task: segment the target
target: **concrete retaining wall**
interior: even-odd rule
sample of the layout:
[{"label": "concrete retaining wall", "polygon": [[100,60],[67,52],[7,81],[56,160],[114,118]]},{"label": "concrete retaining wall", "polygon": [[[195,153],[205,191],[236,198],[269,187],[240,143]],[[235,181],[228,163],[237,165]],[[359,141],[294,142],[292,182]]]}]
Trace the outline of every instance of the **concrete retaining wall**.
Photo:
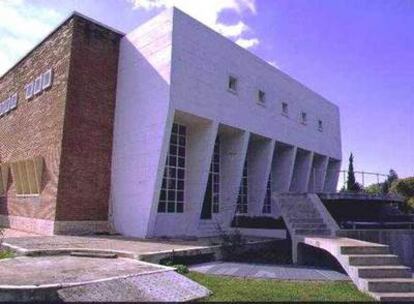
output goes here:
[{"label": "concrete retaining wall", "polygon": [[[287,233],[285,229],[263,229],[243,228],[237,228],[237,229],[242,235],[247,236],[251,236],[264,237],[282,239],[286,239],[287,235]],[[235,230],[234,227],[233,230]]]},{"label": "concrete retaining wall", "polygon": [[409,266],[414,270],[414,230],[397,229],[391,230],[381,230],[372,229],[368,230],[340,230],[337,235],[361,240],[365,241],[372,242],[389,245],[392,253],[399,256],[403,264]]}]

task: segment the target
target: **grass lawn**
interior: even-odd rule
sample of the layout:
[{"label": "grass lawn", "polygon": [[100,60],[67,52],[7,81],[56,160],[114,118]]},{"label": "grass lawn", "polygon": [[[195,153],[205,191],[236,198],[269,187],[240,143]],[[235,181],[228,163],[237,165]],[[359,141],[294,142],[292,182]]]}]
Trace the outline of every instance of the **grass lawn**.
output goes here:
[{"label": "grass lawn", "polygon": [[375,301],[370,297],[362,293],[356,289],[352,283],[348,282],[301,282],[273,280],[233,278],[224,276],[216,276],[190,272],[186,276],[199,283],[212,291],[213,295],[203,301],[265,301]]},{"label": "grass lawn", "polygon": [[10,251],[4,250],[0,250],[0,259],[12,258],[15,255]]}]

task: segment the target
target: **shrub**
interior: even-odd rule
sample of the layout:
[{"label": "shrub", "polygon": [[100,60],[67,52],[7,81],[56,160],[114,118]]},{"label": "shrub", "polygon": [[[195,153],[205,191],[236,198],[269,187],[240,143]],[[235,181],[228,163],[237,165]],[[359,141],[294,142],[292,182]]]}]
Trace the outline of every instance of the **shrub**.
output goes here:
[{"label": "shrub", "polygon": [[15,257],[14,256],[13,252],[6,250],[0,250],[0,259],[4,259],[9,258]]},{"label": "shrub", "polygon": [[180,264],[179,265],[175,265],[171,266],[176,268],[176,272],[180,274],[187,274],[189,271],[187,266],[185,265]]},{"label": "shrub", "polygon": [[220,234],[221,244],[221,248],[223,259],[224,260],[228,260],[232,258],[241,254],[242,253],[242,249],[245,243],[245,240],[239,231],[237,230],[227,233],[221,229]]},{"label": "shrub", "polygon": [[393,183],[390,188],[390,192],[403,196],[405,200],[405,203],[403,207],[402,206],[403,211],[409,212],[413,212],[414,210],[414,177],[410,177],[408,178],[400,179],[394,182]]}]

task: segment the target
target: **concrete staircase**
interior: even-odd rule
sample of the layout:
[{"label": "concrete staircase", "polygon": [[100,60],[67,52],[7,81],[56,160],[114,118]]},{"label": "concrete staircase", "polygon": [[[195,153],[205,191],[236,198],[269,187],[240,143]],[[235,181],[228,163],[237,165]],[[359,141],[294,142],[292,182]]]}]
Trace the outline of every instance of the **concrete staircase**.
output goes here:
[{"label": "concrete staircase", "polygon": [[359,289],[369,294],[379,301],[414,301],[414,281],[410,267],[405,267],[400,264],[398,256],[391,254],[388,246],[379,244],[366,242],[347,238],[333,237],[329,238],[311,237],[305,237],[303,243],[325,250],[332,254],[338,261]]},{"label": "concrete staircase", "polygon": [[333,219],[329,220],[325,218],[330,214],[325,211],[320,209],[323,207],[315,205],[315,198],[312,199],[312,194],[303,194],[289,193],[287,194],[282,194],[277,196],[276,201],[284,219],[288,229],[292,237],[308,235],[322,235],[329,236],[334,235],[336,230],[339,228]]},{"label": "concrete staircase", "polygon": [[338,226],[316,194],[307,194],[287,193],[273,196],[281,212],[292,239],[292,252],[294,262],[299,262],[301,253],[298,244],[303,243],[326,251],[335,257],[359,289],[371,295],[376,299],[380,301],[414,301],[414,281],[410,267],[401,266],[398,256],[391,254],[389,246],[347,238],[336,237]]}]

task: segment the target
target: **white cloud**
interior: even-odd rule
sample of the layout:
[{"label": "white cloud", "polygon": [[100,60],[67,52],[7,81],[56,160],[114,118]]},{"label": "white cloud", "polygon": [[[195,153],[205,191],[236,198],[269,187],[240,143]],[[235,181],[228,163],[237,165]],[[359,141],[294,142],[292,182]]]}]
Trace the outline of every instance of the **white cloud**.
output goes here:
[{"label": "white cloud", "polygon": [[240,46],[247,49],[255,46],[259,44],[259,40],[256,38],[244,39],[246,38],[240,38],[236,40],[236,43]]},{"label": "white cloud", "polygon": [[24,0],[0,0],[0,34],[1,38],[0,43],[0,76],[17,61],[22,56],[26,53],[41,39],[58,24],[62,17],[58,12],[47,8],[39,7],[29,4]]},{"label": "white cloud", "polygon": [[213,29],[225,36],[237,40],[242,40],[242,46],[250,44],[247,41],[256,45],[260,42],[257,38],[249,39],[244,39],[242,38],[245,33],[251,31],[251,30],[244,22],[240,21],[234,24],[225,24],[219,21],[220,13],[226,10],[233,10],[241,16],[245,12],[256,14],[256,0],[127,0],[133,4],[134,9],[141,9],[148,10],[164,8],[176,7]]}]

